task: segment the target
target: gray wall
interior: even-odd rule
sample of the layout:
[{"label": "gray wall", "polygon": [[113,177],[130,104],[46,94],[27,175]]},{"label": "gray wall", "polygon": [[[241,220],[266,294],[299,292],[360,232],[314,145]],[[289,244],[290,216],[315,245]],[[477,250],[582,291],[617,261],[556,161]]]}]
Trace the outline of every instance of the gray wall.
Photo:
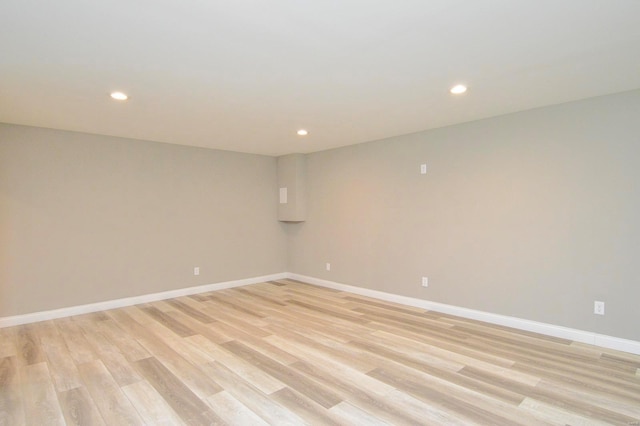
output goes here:
[{"label": "gray wall", "polygon": [[[556,106],[312,154],[307,157],[308,187],[307,222],[288,225],[289,271],[361,287],[632,339],[640,341],[640,90]],[[606,301],[606,315],[602,317],[593,314],[593,300]],[[419,164],[428,163],[428,175],[419,175]],[[424,289],[420,285],[421,276],[429,276],[430,286]],[[331,262],[331,272],[325,270],[325,262]]]},{"label": "gray wall", "polygon": [[[307,221],[288,225],[278,222],[276,158],[10,125],[0,125],[0,317],[287,271],[398,294],[627,338],[640,341],[640,261],[640,90],[311,154],[307,158]],[[593,314],[593,300],[606,301],[606,316],[600,317]],[[429,289],[419,286],[423,274],[431,279]],[[421,162],[429,165],[428,175],[418,173]],[[201,266],[201,276],[193,276],[193,266]],[[332,271],[325,271],[325,262],[332,262]]]},{"label": "gray wall", "polygon": [[[0,125],[0,317],[20,314],[281,272],[286,270],[286,239],[277,216],[276,158],[269,157],[10,125]],[[193,266],[200,266],[200,276],[193,276]]]}]

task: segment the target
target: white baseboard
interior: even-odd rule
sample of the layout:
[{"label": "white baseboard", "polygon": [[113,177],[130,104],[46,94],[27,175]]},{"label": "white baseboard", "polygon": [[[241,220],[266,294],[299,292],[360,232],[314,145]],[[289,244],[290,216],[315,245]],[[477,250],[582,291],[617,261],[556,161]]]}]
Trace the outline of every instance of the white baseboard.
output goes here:
[{"label": "white baseboard", "polygon": [[640,342],[595,333],[576,329],[491,313],[404,296],[358,287],[288,272],[286,277],[315,285],[344,291],[383,300],[458,316],[517,329],[594,345],[640,355]]},{"label": "white baseboard", "polygon": [[195,294],[243,286],[268,281],[283,279],[287,277],[287,273],[279,273],[270,275],[204,285],[161,292],[113,300],[57,309],[26,314],[8,317],[0,317],[0,328],[54,319],[123,307]]},{"label": "white baseboard", "polygon": [[640,355],[640,342],[606,335],[518,318],[481,311],[368,289],[302,275],[293,273],[280,273],[270,275],[179,289],[89,304],[8,317],[0,317],[0,328],[89,313],[195,294],[237,287],[269,281],[290,278],[323,287],[330,288],[383,300],[490,323],[594,345]]}]

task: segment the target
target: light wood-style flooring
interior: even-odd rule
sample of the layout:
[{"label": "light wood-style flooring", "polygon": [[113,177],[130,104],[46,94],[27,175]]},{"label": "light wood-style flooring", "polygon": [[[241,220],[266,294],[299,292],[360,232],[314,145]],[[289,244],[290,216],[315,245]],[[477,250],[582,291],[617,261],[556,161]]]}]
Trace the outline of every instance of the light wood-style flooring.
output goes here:
[{"label": "light wood-style flooring", "polygon": [[0,425],[92,425],[325,424],[362,425],[444,424],[519,425],[552,424],[589,425],[603,424],[640,425],[640,357],[559,339],[528,333],[286,280],[282,280],[0,330]]}]

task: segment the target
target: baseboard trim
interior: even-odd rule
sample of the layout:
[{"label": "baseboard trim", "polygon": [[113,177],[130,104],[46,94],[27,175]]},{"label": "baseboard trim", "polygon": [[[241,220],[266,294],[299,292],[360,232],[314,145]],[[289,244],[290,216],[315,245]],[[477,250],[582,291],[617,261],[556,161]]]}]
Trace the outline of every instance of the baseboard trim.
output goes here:
[{"label": "baseboard trim", "polygon": [[287,273],[287,278],[293,279],[319,286],[348,292],[387,301],[444,313],[504,326],[554,337],[562,338],[579,342],[640,355],[640,342],[561,326],[481,311],[404,296],[349,285],[293,273]]},{"label": "baseboard trim", "polygon": [[0,317],[0,328],[13,326],[78,315],[156,301],[243,286],[269,281],[289,278],[319,286],[348,292],[387,301],[444,313],[532,332],[640,355],[640,342],[576,329],[481,311],[450,305],[353,286],[294,273],[286,272],[275,274],[185,288],[101,302],[7,317]]},{"label": "baseboard trim", "polygon": [[263,276],[210,284],[167,291],[94,303],[26,314],[7,317],[0,317],[0,328],[13,326],[60,318],[106,310],[129,306],[161,300],[201,293],[220,290],[286,278],[287,273],[279,273]]}]

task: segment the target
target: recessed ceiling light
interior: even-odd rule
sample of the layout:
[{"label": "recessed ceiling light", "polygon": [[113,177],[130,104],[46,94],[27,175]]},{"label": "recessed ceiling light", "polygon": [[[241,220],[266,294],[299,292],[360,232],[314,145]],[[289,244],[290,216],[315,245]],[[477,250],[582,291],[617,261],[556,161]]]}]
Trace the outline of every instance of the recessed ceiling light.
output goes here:
[{"label": "recessed ceiling light", "polygon": [[125,93],[121,92],[112,92],[110,95],[112,99],[123,101],[128,99],[128,97]]},{"label": "recessed ceiling light", "polygon": [[300,136],[304,136],[308,135],[308,131],[304,129],[301,129],[297,131],[297,134]]},{"label": "recessed ceiling light", "polygon": [[463,85],[460,84],[455,86],[450,89],[450,93],[455,94],[461,94],[466,92],[467,91],[467,87]]}]

